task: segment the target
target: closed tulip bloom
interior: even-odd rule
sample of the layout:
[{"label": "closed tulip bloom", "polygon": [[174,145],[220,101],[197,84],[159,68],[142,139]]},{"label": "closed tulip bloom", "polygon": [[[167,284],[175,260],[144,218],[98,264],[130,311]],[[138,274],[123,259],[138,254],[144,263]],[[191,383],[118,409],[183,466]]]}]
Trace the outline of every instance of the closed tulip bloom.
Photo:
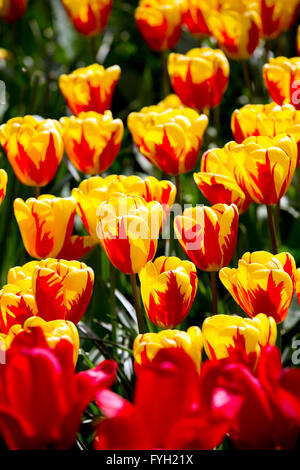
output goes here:
[{"label": "closed tulip bloom", "polygon": [[201,171],[198,173],[194,173],[194,179],[199,189],[212,205],[220,203],[224,203],[229,205],[233,203],[238,207],[240,214],[244,213],[249,207],[251,200],[239,184],[235,176],[238,163],[235,159],[232,151],[236,144],[235,142],[230,142],[220,149],[212,149],[208,150],[202,155],[201,162]]},{"label": "closed tulip bloom", "polygon": [[161,328],[174,328],[182,322],[189,312],[194,300],[196,294],[198,281],[196,268],[193,263],[187,261],[183,261],[175,257],[162,257],[157,258],[154,262],[148,262],[139,274],[141,285],[141,293],[146,312],[149,318],[153,323]]},{"label": "closed tulip bloom", "polygon": [[5,171],[5,170],[0,169],[0,206],[3,201],[6,194],[7,182],[7,174]]},{"label": "closed tulip bloom", "polygon": [[292,0],[288,3],[284,0],[258,0],[259,12],[261,20],[262,36],[264,38],[270,39],[279,36],[282,32],[291,27],[294,19],[296,19],[296,14],[297,8],[299,4],[299,0]]},{"label": "closed tulip bloom", "polygon": [[101,114],[110,109],[113,93],[121,72],[119,65],[112,66],[106,69],[102,65],[94,64],[87,67],[77,69],[68,75],[64,74],[59,77],[59,87],[61,92],[65,99],[68,106],[74,115],[78,115],[79,113],[93,111]]},{"label": "closed tulip bloom", "polygon": [[75,366],[78,358],[79,348],[79,336],[78,331],[73,322],[61,320],[46,321],[38,316],[34,316],[25,320],[24,324],[16,324],[11,327],[6,335],[4,334],[0,334],[0,339],[5,345],[8,350],[15,337],[25,331],[29,333],[36,328],[42,329],[45,338],[49,347],[53,350],[63,340],[69,341],[73,347],[73,354],[74,366]]},{"label": "closed tulip bloom", "polygon": [[131,113],[128,118],[128,126],[134,137],[139,132],[138,138],[133,137],[138,144],[139,151],[153,164],[168,174],[176,175],[186,173],[192,170],[196,163],[198,158],[204,133],[208,124],[208,119],[206,115],[199,115],[195,110],[187,108],[181,109],[170,109],[160,113]]},{"label": "closed tulip bloom", "polygon": [[299,304],[300,302],[300,268],[298,269],[297,269],[296,273],[295,282],[296,292]]},{"label": "closed tulip bloom", "polygon": [[137,8],[135,11],[135,20],[140,33],[147,44],[152,50],[157,51],[172,49],[176,44],[181,36],[182,12],[183,0],[140,0]]},{"label": "closed tulip bloom", "polygon": [[239,261],[237,269],[224,268],[220,272],[220,278],[222,282],[234,299],[247,314],[252,318],[260,313],[264,313],[268,316],[272,316],[277,323],[281,323],[285,319],[294,294],[294,287],[295,263],[292,256],[287,253],[274,256],[270,253],[262,251],[251,253],[245,253]]},{"label": "closed tulip bloom", "polygon": [[30,186],[45,186],[53,179],[56,173],[63,156],[64,149],[60,125],[57,121],[49,119],[40,121],[32,116],[26,116],[10,119],[7,123],[0,126],[0,142],[6,153],[9,161],[18,179],[24,184]]},{"label": "closed tulip bloom", "polygon": [[97,210],[97,214],[99,222],[97,226],[97,234],[101,244],[112,264],[118,269],[126,274],[136,274],[144,267],[147,262],[152,260],[156,252],[159,233],[161,228],[162,218],[162,210],[161,206],[158,202],[154,201],[147,203],[144,199],[135,196],[121,197],[113,197],[107,202],[103,202]]},{"label": "closed tulip bloom", "polygon": [[247,0],[229,0],[222,3],[222,8],[218,11],[212,11],[209,17],[208,22],[209,28],[212,34],[217,40],[219,45],[231,59],[246,59],[250,57],[258,45],[260,37],[261,22],[256,1],[250,2]]},{"label": "closed tulip bloom", "polygon": [[157,333],[147,333],[138,335],[135,339],[133,349],[134,359],[138,365],[147,365],[153,361],[159,351],[166,349],[174,348],[179,350],[182,350],[191,357],[199,373],[200,372],[203,343],[202,335],[200,328],[196,326],[192,326],[186,331],[171,329],[173,330],[164,330]]},{"label": "closed tulip bloom", "polygon": [[30,285],[27,289],[24,285],[22,287],[16,284],[5,284],[0,291],[0,332],[6,334],[7,334],[12,326],[16,324],[23,324],[26,319],[38,314],[36,302]]},{"label": "closed tulip bloom", "polygon": [[211,207],[199,206],[198,207],[185,209],[182,216],[176,216],[174,223],[175,232],[179,242],[189,258],[199,269],[206,271],[216,271],[229,264],[233,255],[235,249],[237,238],[238,221],[239,217],[237,208],[233,203],[229,206],[225,204],[217,204]]},{"label": "closed tulip bloom", "polygon": [[84,410],[95,397],[96,392],[103,388],[109,387],[114,383],[117,364],[113,361],[103,361],[95,368],[76,374],[74,369],[73,346],[69,340],[63,339],[53,348],[49,347],[41,327],[32,328],[30,332],[24,331],[16,336],[6,354],[6,363],[0,366],[0,432],[1,438],[10,450],[29,450],[70,449],[74,446]]},{"label": "closed tulip bloom", "polygon": [[7,283],[10,284],[14,284],[18,286],[23,289],[28,291],[32,289],[32,279],[33,273],[35,269],[39,262],[37,261],[31,261],[21,266],[16,266],[8,270]]},{"label": "closed tulip bloom", "polygon": [[263,66],[263,75],[265,84],[271,97],[277,104],[281,105],[285,103],[291,103],[298,111],[300,107],[300,57],[289,58],[279,56],[281,57],[271,58],[268,63]]},{"label": "closed tulip bloom", "polygon": [[250,200],[259,204],[265,204],[270,205],[275,204],[284,196],[290,185],[297,165],[297,157],[298,153],[297,146],[293,135],[280,134],[272,138],[265,136],[255,136],[247,138],[242,144],[231,147],[232,153],[237,164],[235,170],[235,177],[238,183]]},{"label": "closed tulip bloom", "polygon": [[28,0],[1,0],[0,5],[0,18],[4,20],[9,23],[12,23],[20,19],[24,14],[26,10],[28,2]]},{"label": "closed tulip bloom", "polygon": [[78,323],[84,314],[90,301],[93,292],[94,276],[93,270],[84,263],[76,261],[70,261],[53,259],[49,258],[38,263],[34,271],[32,279],[32,288],[36,301],[39,314],[44,320],[48,321],[60,319],[72,321],[74,324]]},{"label": "closed tulip bloom", "polygon": [[211,34],[208,25],[208,18],[212,10],[213,11],[218,11],[221,9],[222,3],[220,0],[211,0],[209,3],[205,0],[188,0],[185,2],[186,8],[184,9],[183,22],[185,26],[186,26],[190,33],[196,36],[204,36],[202,35],[210,36]]},{"label": "closed tulip bloom", "polygon": [[208,48],[193,48],[184,55],[175,53],[170,54],[168,60],[168,71],[173,89],[185,105],[196,109],[213,108],[219,104],[228,85],[229,73],[229,63],[225,55],[221,50]]},{"label": "closed tulip bloom", "polygon": [[106,26],[112,6],[113,0],[62,0],[62,3],[72,23],[79,33],[89,37],[101,33]]},{"label": "closed tulip bloom", "polygon": [[275,345],[277,334],[277,327],[274,319],[263,314],[256,315],[253,319],[245,318],[235,315],[232,316],[219,314],[209,317],[205,319],[202,325],[202,331],[205,351],[209,359],[221,359],[228,358],[233,362],[239,362],[243,363],[253,370],[256,366],[262,348],[268,345]]},{"label": "closed tulip bloom", "polygon": [[122,194],[142,197],[147,202],[156,201],[160,203],[165,212],[173,205],[176,195],[176,188],[174,184],[167,180],[159,181],[153,177],[148,177],[144,180],[138,176],[132,175],[128,177],[121,175],[110,175],[105,178],[99,177],[93,177],[82,181],[78,188],[73,189],[72,196],[76,199],[77,205],[77,211],[82,220],[85,227],[92,237],[98,241],[96,232],[97,220],[96,213],[99,206],[102,202],[106,201],[115,194]]},{"label": "closed tulip bloom", "polygon": [[62,131],[66,153],[73,164],[78,170],[86,174],[94,175],[101,173],[110,167],[115,159],[120,147],[123,135],[123,122],[119,119],[113,119],[111,111],[105,111],[104,115],[93,112],[81,113],[76,117],[74,116],[61,118]]}]

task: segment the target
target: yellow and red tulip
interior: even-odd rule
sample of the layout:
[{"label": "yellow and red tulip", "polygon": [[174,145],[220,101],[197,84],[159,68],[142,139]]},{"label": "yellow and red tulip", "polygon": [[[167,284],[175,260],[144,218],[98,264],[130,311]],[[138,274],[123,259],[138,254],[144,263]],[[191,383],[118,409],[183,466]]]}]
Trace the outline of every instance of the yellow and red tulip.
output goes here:
[{"label": "yellow and red tulip", "polygon": [[208,25],[208,18],[212,10],[213,11],[218,11],[221,9],[222,3],[220,0],[211,0],[209,3],[205,0],[187,0],[185,3],[186,6],[184,10],[183,21],[184,25],[186,26],[190,33],[196,36],[211,35]]},{"label": "yellow and red tulip", "polygon": [[113,0],[62,0],[63,5],[72,23],[78,32],[86,36],[93,36],[102,32],[106,25],[111,11]]},{"label": "yellow and red tulip", "polygon": [[2,341],[8,350],[12,342],[17,335],[24,331],[29,332],[36,328],[41,328],[48,345],[52,349],[59,345],[59,344],[62,339],[70,342],[73,347],[73,354],[74,366],[76,365],[79,349],[79,336],[78,331],[74,323],[70,321],[59,320],[47,321],[37,316],[33,316],[24,321],[24,323],[12,325],[7,334],[0,334],[0,342]]},{"label": "yellow and red tulip", "polygon": [[163,349],[177,348],[181,349],[192,358],[196,366],[198,372],[200,372],[202,355],[203,341],[200,328],[196,326],[192,326],[187,331],[175,330],[164,330],[157,333],[147,333],[139,335],[135,338],[133,349],[134,358],[137,364],[142,365],[147,365],[153,360],[158,352]]},{"label": "yellow and red tulip", "polygon": [[281,105],[285,103],[291,103],[298,111],[300,108],[300,57],[289,58],[279,56],[281,57],[271,58],[268,63],[263,66],[263,75],[265,84],[271,97],[277,104]]},{"label": "yellow and red tulip", "polygon": [[32,289],[32,279],[33,273],[35,269],[38,264],[38,261],[31,261],[21,266],[16,266],[8,270],[7,283],[9,284],[13,284],[19,287],[24,290],[29,291]]},{"label": "yellow and red tulip", "polygon": [[207,108],[213,108],[219,104],[227,87],[229,76],[229,62],[224,54],[221,50],[204,47],[192,49],[184,55],[176,53],[170,53],[168,60],[168,71],[173,89],[185,105],[200,110]]},{"label": "yellow and red tulip", "polygon": [[204,347],[206,353],[209,359],[221,359],[228,358],[233,362],[241,362],[254,369],[259,358],[262,348],[268,345],[275,345],[277,334],[277,327],[274,319],[263,314],[256,315],[253,319],[245,318],[235,315],[232,316],[219,314],[209,317],[205,319],[202,325],[202,331]]},{"label": "yellow and red tulip", "polygon": [[9,23],[12,23],[16,21],[21,18],[24,14],[26,10],[28,2],[28,0],[1,0],[0,5],[0,18],[4,20]]},{"label": "yellow and red tulip", "polygon": [[268,316],[272,316],[277,323],[281,323],[286,317],[294,292],[296,268],[294,259],[289,253],[283,253],[276,255],[263,251],[259,251],[251,254],[246,252],[240,260],[236,269],[224,268],[220,271],[220,278],[222,282],[231,294],[234,299],[247,314],[252,318],[260,313],[264,313]]},{"label": "yellow and red tulip", "polygon": [[103,202],[98,208],[97,213],[99,222],[97,226],[97,233],[101,244],[112,264],[118,269],[124,273],[129,274],[133,274],[137,273],[144,267],[147,262],[152,260],[156,252],[159,233],[161,228],[163,211],[161,206],[157,201],[152,201],[148,203],[143,199],[137,196],[127,197],[120,195],[120,197],[113,197],[107,202]]},{"label": "yellow and red tulip", "polygon": [[206,271],[216,271],[229,264],[233,255],[235,249],[237,238],[238,220],[239,218],[237,206],[233,204],[229,206],[225,204],[217,204],[211,207],[200,206],[192,208],[185,209],[182,216],[176,216],[174,223],[175,232],[180,244],[192,262],[200,269]]},{"label": "yellow and red tulip", "polygon": [[192,170],[196,163],[198,158],[204,133],[208,124],[208,119],[206,115],[199,115],[195,110],[187,108],[180,109],[171,109],[161,112],[131,113],[128,118],[128,126],[131,132],[140,152],[153,164],[168,174],[176,175],[186,173]]},{"label": "yellow and red tulip", "polygon": [[38,263],[33,273],[32,282],[32,288],[36,301],[39,314],[44,320],[48,321],[60,319],[72,321],[74,324],[78,323],[84,314],[89,303],[92,295],[94,280],[94,271],[84,263],[76,261],[70,261],[53,259],[49,258]]},{"label": "yellow and red tulip", "polygon": [[36,303],[31,288],[25,289],[16,284],[6,284],[0,291],[0,331],[5,334],[7,334],[11,327],[16,324],[23,324],[26,319],[38,314]]},{"label": "yellow and red tulip", "polygon": [[230,142],[220,149],[212,149],[205,152],[202,157],[201,162],[201,171],[198,173],[194,173],[194,179],[199,189],[212,205],[220,203],[231,204],[235,204],[238,208],[240,214],[246,211],[250,205],[251,201],[237,181],[235,176],[237,163],[233,157],[232,150],[236,145],[236,142]]},{"label": "yellow and red tulip", "polygon": [[78,170],[86,174],[94,175],[101,173],[110,167],[115,159],[120,147],[123,135],[123,122],[119,119],[113,119],[111,111],[105,111],[103,115],[93,112],[81,112],[78,116],[66,117],[60,119],[66,153],[73,164]]},{"label": "yellow and red tulip", "polygon": [[172,49],[176,44],[181,36],[182,14],[182,0],[140,0],[137,8],[135,11],[135,20],[140,33],[147,44],[152,50],[157,51]]},{"label": "yellow and red tulip", "polygon": [[74,115],[78,115],[79,113],[93,111],[101,114],[110,109],[113,93],[121,72],[119,65],[108,67],[106,70],[102,65],[94,64],[87,67],[78,69],[69,74],[64,74],[59,77],[59,88],[68,106]]},{"label": "yellow and red tulip", "polygon": [[296,19],[296,12],[299,4],[299,0],[291,0],[289,3],[284,0],[259,0],[258,2],[260,18],[261,18],[262,37],[267,39],[274,38],[278,36],[284,31],[291,27],[294,19]]},{"label": "yellow and red tulip", "polygon": [[23,184],[31,186],[45,186],[53,179],[56,173],[63,156],[64,149],[60,125],[57,121],[49,119],[40,121],[32,116],[24,116],[11,119],[0,127],[0,142],[4,149],[16,175]]},{"label": "yellow and red tulip", "polygon": [[7,181],[7,174],[4,169],[0,169],[0,206],[3,201],[5,197],[6,193]]},{"label": "yellow and red tulip", "polygon": [[76,259],[80,258],[91,250],[95,245],[95,241],[88,236],[82,236],[72,235],[76,210],[76,202],[74,198],[61,198],[50,195],[41,195],[38,199],[29,198],[26,202],[19,198],[14,201],[14,212],[21,234],[25,248],[32,257],[39,259],[49,257],[55,257],[71,259]]},{"label": "yellow and red tulip", "polygon": [[261,22],[256,1],[240,0],[228,0],[222,3],[222,7],[217,11],[213,10],[209,16],[208,21],[209,28],[212,34],[217,40],[219,45],[231,59],[245,59],[249,58],[257,47],[260,37]]},{"label": "yellow and red tulip", "polygon": [[298,151],[296,142],[292,135],[280,134],[272,138],[265,136],[255,136],[247,138],[242,144],[231,145],[231,152],[236,164],[235,171],[235,177],[239,185],[242,189],[249,199],[259,204],[265,204],[269,205],[276,204],[286,192],[291,182],[296,168]]},{"label": "yellow and red tulip", "polygon": [[78,188],[73,189],[72,194],[77,202],[77,211],[82,220],[85,227],[91,236],[98,241],[96,232],[97,220],[96,213],[98,208],[101,203],[106,201],[115,194],[122,194],[142,197],[147,202],[156,201],[160,203],[165,213],[173,205],[176,195],[176,188],[173,183],[165,180],[159,181],[153,177],[148,177],[144,180],[137,176],[133,175],[128,177],[121,175],[110,175],[106,178],[98,177],[92,177],[81,182]]},{"label": "yellow and red tulip", "polygon": [[161,328],[174,328],[182,322],[189,312],[194,300],[196,294],[198,282],[196,268],[194,264],[188,261],[183,261],[175,257],[158,257],[154,262],[149,261],[139,273],[141,285],[141,294],[147,315],[152,322]]}]

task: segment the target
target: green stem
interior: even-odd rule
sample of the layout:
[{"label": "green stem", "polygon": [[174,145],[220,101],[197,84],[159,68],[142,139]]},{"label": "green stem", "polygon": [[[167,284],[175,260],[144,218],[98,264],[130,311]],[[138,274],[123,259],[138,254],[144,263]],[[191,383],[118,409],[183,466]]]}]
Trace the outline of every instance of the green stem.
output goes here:
[{"label": "green stem", "polygon": [[211,271],[210,274],[211,285],[212,295],[212,313],[214,314],[218,314],[218,307],[217,288],[217,280],[216,271]]},{"label": "green stem", "polygon": [[[111,307],[112,327],[112,342],[117,343],[117,310],[116,305],[115,286],[116,282],[115,281],[115,270],[114,266],[110,263],[110,295]],[[114,352],[116,352],[116,350],[114,347]]]},{"label": "green stem", "polygon": [[276,236],[276,232],[273,214],[272,208],[273,207],[269,205],[265,206],[267,207],[268,220],[270,237],[271,241],[272,251],[273,254],[277,254],[278,252],[278,248]]},{"label": "green stem", "polygon": [[139,333],[141,334],[145,333],[145,331],[143,315],[141,307],[140,298],[138,289],[137,282],[136,274],[131,274],[130,276],[132,291],[134,303],[134,307],[135,307],[138,326]]},{"label": "green stem", "polygon": [[242,64],[242,68],[245,82],[249,91],[249,101],[252,105],[254,99],[254,95],[252,83],[249,72],[248,62],[246,60],[242,60],[241,62]]},{"label": "green stem", "polygon": [[171,92],[171,90],[168,72],[167,65],[167,52],[162,50],[161,55],[162,77],[163,87],[163,93],[164,97],[168,96]]},{"label": "green stem", "polygon": [[176,189],[177,189],[176,198],[177,203],[181,205],[182,206],[181,190],[181,186],[180,175],[175,175]]},{"label": "green stem", "polygon": [[36,186],[35,189],[35,197],[36,199],[40,196],[41,188],[38,186]]}]

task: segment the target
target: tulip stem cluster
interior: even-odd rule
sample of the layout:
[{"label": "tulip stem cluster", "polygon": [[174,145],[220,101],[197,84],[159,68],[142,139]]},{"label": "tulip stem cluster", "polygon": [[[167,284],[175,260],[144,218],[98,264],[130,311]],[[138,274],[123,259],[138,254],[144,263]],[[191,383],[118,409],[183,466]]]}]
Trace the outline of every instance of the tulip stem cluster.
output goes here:
[{"label": "tulip stem cluster", "polygon": [[245,60],[241,60],[242,67],[244,79],[248,89],[249,93],[249,103],[251,103],[252,104],[254,100],[254,96],[253,87],[249,71],[249,66],[247,61]]}]

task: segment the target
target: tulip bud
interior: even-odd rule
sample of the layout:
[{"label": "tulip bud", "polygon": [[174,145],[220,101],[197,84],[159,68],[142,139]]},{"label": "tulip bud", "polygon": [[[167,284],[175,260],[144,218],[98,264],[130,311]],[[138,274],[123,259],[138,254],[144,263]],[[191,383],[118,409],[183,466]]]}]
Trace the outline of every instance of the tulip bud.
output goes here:
[{"label": "tulip bud", "polygon": [[81,113],[77,117],[73,116],[69,118],[65,117],[60,119],[65,147],[66,153],[73,164],[77,169],[83,173],[93,175],[101,173],[109,168],[115,159],[120,147],[123,135],[123,122],[119,119],[114,120],[110,111],[105,111],[104,115],[93,112]]},{"label": "tulip bud", "polygon": [[221,50],[208,48],[196,48],[189,51],[184,55],[175,53],[170,53],[168,61],[168,71],[173,89],[185,105],[200,110],[207,108],[213,108],[219,104],[227,87],[229,75],[229,63],[224,54]]},{"label": "tulip bud", "polygon": [[0,126],[0,142],[4,149],[18,179],[24,184],[30,186],[45,186],[53,179],[56,173],[63,156],[64,151],[60,125],[57,121],[49,119],[40,121],[32,116],[27,116],[10,119],[7,123]]},{"label": "tulip bud", "polygon": [[235,248],[237,239],[238,219],[238,208],[233,203],[229,206],[225,204],[218,204],[211,207],[200,206],[184,210],[183,215],[175,217],[174,226],[177,238],[187,255],[198,268],[205,271],[216,271],[229,264],[233,255]]},{"label": "tulip bud", "polygon": [[196,366],[198,372],[200,372],[203,341],[200,328],[196,326],[192,326],[187,331],[175,330],[164,330],[157,333],[148,333],[137,336],[134,341],[133,350],[134,358],[137,364],[146,365],[153,360],[158,352],[162,349],[178,348],[181,349],[189,355],[193,360]]},{"label": "tulip bud", "polygon": [[7,180],[7,174],[5,171],[5,170],[0,169],[0,205],[1,205],[3,201],[6,194]]},{"label": "tulip bud", "polygon": [[174,257],[162,257],[157,258],[154,262],[148,262],[139,274],[141,285],[141,293],[146,312],[149,318],[153,323],[161,328],[174,328],[182,322],[189,312],[194,300],[196,294],[198,281],[196,268],[193,263],[186,261],[182,261],[178,258]]},{"label": "tulip bud", "polygon": [[220,278],[225,287],[229,290],[234,299],[247,314],[252,318],[260,313],[264,313],[268,316],[272,316],[277,323],[281,323],[285,319],[294,294],[294,281],[296,272],[294,259],[289,253],[283,253],[276,255],[262,251],[251,253],[245,253],[239,262],[237,269],[223,268],[220,272]]},{"label": "tulip bud", "polygon": [[63,5],[73,25],[80,34],[87,36],[91,36],[99,34],[103,31],[106,26],[112,7],[113,0],[62,0]]},{"label": "tulip bud", "polygon": [[1,0],[0,7],[0,18],[4,20],[9,23],[12,23],[20,19],[24,14],[26,10],[28,2],[28,0]]},{"label": "tulip bud", "polygon": [[269,59],[269,63],[265,64],[263,68],[263,76],[265,84],[271,97],[277,104],[281,105],[286,103],[290,103],[298,110],[300,110],[300,58],[296,57],[289,59],[285,57],[277,57]]},{"label": "tulip bud", "polygon": [[65,99],[68,106],[74,115],[84,112],[94,111],[101,114],[110,109],[113,93],[121,72],[120,67],[117,65],[104,69],[103,65],[94,64],[87,67],[77,69],[68,75],[64,74],[59,77],[59,88]]}]

